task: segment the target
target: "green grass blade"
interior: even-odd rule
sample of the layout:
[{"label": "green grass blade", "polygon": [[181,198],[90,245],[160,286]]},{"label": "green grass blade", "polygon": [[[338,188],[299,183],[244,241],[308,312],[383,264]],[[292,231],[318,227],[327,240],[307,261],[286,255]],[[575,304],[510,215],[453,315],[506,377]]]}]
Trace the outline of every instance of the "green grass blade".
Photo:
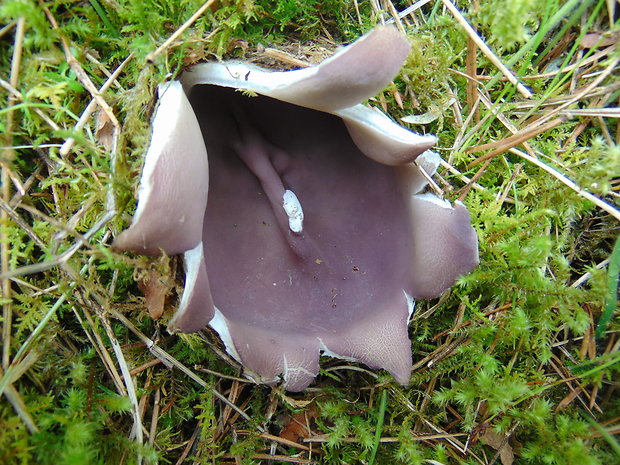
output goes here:
[{"label": "green grass blade", "polygon": [[368,464],[369,465],[373,465],[375,460],[383,428],[384,418],[386,409],[387,401],[387,390],[384,390],[381,397],[377,422],[373,447]]},{"label": "green grass blade", "polygon": [[596,337],[600,339],[606,330],[609,323],[610,322],[617,307],[618,282],[620,274],[620,235],[616,240],[614,248],[611,254],[608,268],[607,285],[607,292],[604,309],[596,329]]},{"label": "green grass blade", "polygon": [[118,30],[114,26],[111,22],[106,13],[106,12],[99,2],[98,0],[89,0],[89,2],[106,27],[111,33],[113,37],[118,38],[120,37]]},{"label": "green grass blade", "polygon": [[619,458],[620,456],[620,445],[613,435],[606,430],[594,419],[589,416],[585,416],[586,420],[593,426],[610,445],[612,449]]}]

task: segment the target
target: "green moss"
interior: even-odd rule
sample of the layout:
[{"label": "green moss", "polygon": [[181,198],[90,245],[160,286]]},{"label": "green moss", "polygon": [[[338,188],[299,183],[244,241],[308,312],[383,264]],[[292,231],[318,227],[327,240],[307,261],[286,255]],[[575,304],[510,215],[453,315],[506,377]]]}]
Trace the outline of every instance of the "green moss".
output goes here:
[{"label": "green moss", "polygon": [[492,45],[508,51],[512,50],[517,46],[526,42],[536,31],[540,25],[540,21],[546,5],[557,8],[557,1],[540,2],[533,0],[518,0],[514,1],[500,0],[491,0],[474,5],[470,10],[472,17],[477,19],[478,24]]}]

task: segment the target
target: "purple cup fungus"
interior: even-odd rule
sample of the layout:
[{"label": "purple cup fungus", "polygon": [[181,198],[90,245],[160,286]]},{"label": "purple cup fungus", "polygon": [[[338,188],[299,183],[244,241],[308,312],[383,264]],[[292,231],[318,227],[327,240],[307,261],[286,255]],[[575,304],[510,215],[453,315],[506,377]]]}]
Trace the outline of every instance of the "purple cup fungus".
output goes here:
[{"label": "purple cup fungus", "polygon": [[428,193],[420,193],[427,185],[419,167],[432,175],[441,160],[430,150],[437,138],[418,135],[402,127],[377,110],[359,104],[388,85],[407,58],[410,43],[393,27],[378,27],[315,67],[279,73],[240,62],[198,64],[162,88],[139,188],[138,205],[131,226],[114,240],[116,249],[151,255],[184,253],[186,281],[179,308],[168,327],[171,332],[195,332],[209,325],[218,332],[229,353],[244,365],[248,378],[271,385],[283,379],[286,390],[301,391],[318,375],[320,353],[388,370],[400,384],[408,384],[412,362],[408,325],[415,298],[435,298],[478,263],[477,238],[464,204],[452,204]]}]

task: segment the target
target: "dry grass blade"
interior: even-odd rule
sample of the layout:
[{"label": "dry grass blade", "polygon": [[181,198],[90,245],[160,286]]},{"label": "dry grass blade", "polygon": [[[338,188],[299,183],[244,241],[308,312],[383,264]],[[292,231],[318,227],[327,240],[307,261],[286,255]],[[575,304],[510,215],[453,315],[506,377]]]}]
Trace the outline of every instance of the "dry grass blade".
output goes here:
[{"label": "dry grass blade", "polygon": [[[277,436],[267,433],[261,433],[261,437],[270,441],[277,442],[288,447],[291,447],[307,451],[310,451],[310,448],[301,444],[297,442],[293,441]],[[309,438],[305,438],[303,442],[313,442]]]},{"label": "dry grass blade", "polygon": [[548,120],[552,117],[564,110],[575,103],[591,95],[607,77],[616,71],[620,59],[613,59],[599,75],[591,82],[582,89],[581,89],[573,95],[568,98],[566,102],[559,106],[555,109],[544,115],[541,119],[541,123]]},{"label": "dry grass blade", "polygon": [[[499,109],[490,101],[488,97],[483,94],[479,89],[478,91],[478,96],[480,100],[493,116],[495,116],[513,135],[519,132],[519,130],[511,120]],[[528,143],[524,140],[523,144],[529,154],[535,153]]]},{"label": "dry grass blade", "polygon": [[158,420],[159,422],[160,407],[161,391],[158,387],[155,392],[153,403],[153,408],[150,427],[149,434],[149,443],[151,446],[155,443],[155,439],[157,434]]},{"label": "dry grass blade", "polygon": [[[109,376],[113,382],[116,389],[123,396],[127,395],[127,393],[121,377],[98,330],[98,326],[93,319],[89,311],[87,310],[88,304],[82,300],[84,306],[82,310],[90,328],[90,332],[86,332],[86,327],[84,324],[83,326],[87,336],[96,350],[104,365]],[[81,319],[78,313],[74,308],[75,315],[81,320]]]},{"label": "dry grass blade", "polygon": [[311,66],[311,63],[301,60],[294,56],[284,51],[272,48],[266,48],[263,53],[265,57],[269,58],[274,59],[282,63],[300,68],[305,68]]},{"label": "dry grass blade", "polygon": [[55,30],[59,32],[60,37],[67,62],[71,67],[84,87],[88,90],[92,97],[102,109],[106,112],[116,131],[120,130],[120,126],[112,109],[99,92],[88,75],[84,70],[80,63],[74,56],[68,41],[62,33],[56,20],[46,5],[41,4],[42,7],[48,19]]},{"label": "dry grass blade", "polygon": [[158,56],[163,52],[172,44],[201,16],[215,3],[215,0],[208,0],[180,27],[162,44],[154,51],[146,57],[147,63],[153,63]]},{"label": "dry grass blade", "polygon": [[[28,413],[28,408],[17,390],[12,385],[8,385],[3,393],[26,427],[31,434],[35,434],[40,432],[40,430],[29,412]],[[4,376],[3,370],[0,370],[0,376]]]},{"label": "dry grass blade", "polygon": [[477,82],[477,49],[474,40],[470,37],[468,37],[466,65],[467,78],[468,76],[466,91],[467,89],[467,106],[470,112],[475,112],[474,122],[479,122],[479,115],[477,111],[477,100],[476,102],[477,94],[476,88]]},{"label": "dry grass blade", "polygon": [[534,96],[529,89],[527,89],[503,63],[497,56],[486,44],[471,26],[462,14],[450,0],[441,0],[446,7],[453,15],[469,36],[485,55],[510,82],[515,85],[520,93],[526,98],[531,98]]},{"label": "dry grass blade", "polygon": [[[398,11],[397,18],[402,19],[409,15],[410,15],[430,2],[432,0],[419,0],[410,6],[399,12]],[[387,20],[385,24],[389,24],[395,22],[395,17]]]},{"label": "dry grass blade", "polygon": [[[106,315],[104,313],[101,320],[111,344],[123,377],[125,387],[131,403],[134,422],[132,433],[135,433],[136,441],[140,447],[144,441],[143,434],[143,428],[135,386],[126,360],[122,350],[113,332]],[[138,465],[141,465],[143,461],[142,455],[138,453],[137,460]]]},{"label": "dry grass blade", "polygon": [[[2,366],[6,371],[10,362],[10,344],[12,333],[12,325],[11,286],[9,278],[1,278],[2,297],[6,300],[2,305],[3,309],[2,338],[4,342],[2,349]],[[20,18],[17,22],[11,66],[10,86],[16,88],[19,77],[20,66],[22,55],[22,48],[25,30],[25,18]],[[8,203],[10,199],[10,177],[8,164],[14,159],[14,153],[12,149],[4,149],[0,161],[1,193],[3,202]],[[5,138],[5,145],[10,147],[13,142],[14,118],[11,109],[17,100],[13,94],[9,94],[7,105],[9,111],[7,115]],[[8,242],[0,241],[0,273],[5,274],[9,269],[9,257],[10,251]],[[8,212],[4,208],[0,212],[0,225],[8,225]]]},{"label": "dry grass blade", "polygon": [[403,24],[401,21],[401,18],[392,1],[390,0],[384,0],[384,4],[386,4],[389,12],[392,17],[393,21],[402,34],[406,34]]},{"label": "dry grass blade", "polygon": [[554,177],[573,190],[579,195],[594,203],[598,207],[610,214],[620,222],[620,210],[611,204],[593,195],[561,173],[557,170],[551,167],[540,160],[512,147],[509,151],[513,153],[546,171]]},{"label": "dry grass blade", "polygon": [[[125,67],[133,57],[133,53],[129,55],[114,71],[108,78],[98,91],[100,95],[104,94],[116,80]],[[74,127],[74,131],[80,131],[88,121],[98,105],[97,99],[93,99],[88,105],[80,117],[80,118]],[[59,155],[64,156],[68,154],[75,143],[75,138],[69,138],[62,144]]]},{"label": "dry grass blade", "polygon": [[493,149],[492,151],[474,160],[467,165],[467,170],[504,152],[545,132],[558,126],[569,119],[565,117],[560,117],[540,125],[534,124],[516,132],[513,135],[503,139],[478,146],[468,149],[468,152],[475,152]]},{"label": "dry grass blade", "polygon": [[603,108],[595,107],[596,108],[578,109],[569,109],[561,110],[561,113],[568,115],[585,116],[604,118],[620,118],[620,107],[607,108]]}]

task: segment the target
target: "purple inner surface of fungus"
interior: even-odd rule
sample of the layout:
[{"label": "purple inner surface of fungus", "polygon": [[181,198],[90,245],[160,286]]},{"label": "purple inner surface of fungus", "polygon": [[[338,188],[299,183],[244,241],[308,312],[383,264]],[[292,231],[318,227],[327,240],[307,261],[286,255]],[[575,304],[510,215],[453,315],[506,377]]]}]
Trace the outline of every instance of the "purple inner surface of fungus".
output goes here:
[{"label": "purple inner surface of fungus", "polygon": [[[246,364],[256,352],[265,353],[272,344],[278,357],[283,351],[276,348],[282,333],[296,342],[295,354],[307,360],[307,369],[314,376],[318,367],[318,352],[322,348],[346,357],[363,358],[371,367],[373,358],[356,353],[356,347],[342,331],[353,326],[376,326],[376,319],[387,311],[400,314],[402,335],[394,334],[395,339],[406,337],[408,305],[405,293],[411,282],[412,231],[407,202],[408,192],[402,191],[397,168],[380,164],[364,156],[353,142],[342,120],[335,116],[261,96],[249,98],[231,89],[214,86],[195,86],[189,97],[201,127],[209,156],[210,171],[209,190],[203,236],[205,259],[215,306],[226,316],[233,338],[246,325],[264,331],[260,338],[245,335],[246,348],[235,346]],[[282,198],[285,189],[296,194],[304,213],[303,230],[298,233],[290,229]],[[282,368],[274,366],[274,376]],[[405,365],[410,364],[405,353]]]},{"label": "purple inner surface of fungus", "polygon": [[[206,142],[211,174],[203,236],[206,262],[215,305],[224,310],[228,319],[279,331],[301,331],[307,334],[334,332],[354,319],[361,319],[385,303],[386,297],[401,294],[404,313],[407,309],[402,290],[408,286],[412,235],[404,193],[399,187],[396,170],[366,158],[353,143],[341,119],[335,116],[263,97],[248,98],[230,89],[212,86],[196,86],[190,96],[190,102],[210,101],[210,106],[196,104],[194,108]],[[303,231],[299,233],[291,231],[282,203],[283,189],[294,191],[304,211]],[[225,113],[224,108],[235,109]]]}]

